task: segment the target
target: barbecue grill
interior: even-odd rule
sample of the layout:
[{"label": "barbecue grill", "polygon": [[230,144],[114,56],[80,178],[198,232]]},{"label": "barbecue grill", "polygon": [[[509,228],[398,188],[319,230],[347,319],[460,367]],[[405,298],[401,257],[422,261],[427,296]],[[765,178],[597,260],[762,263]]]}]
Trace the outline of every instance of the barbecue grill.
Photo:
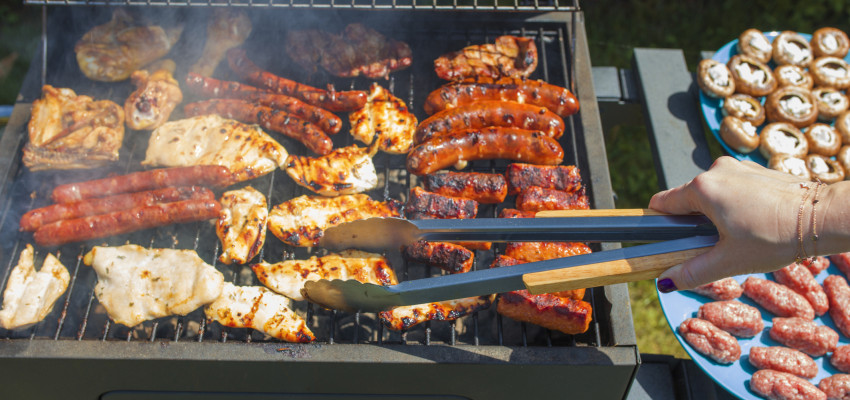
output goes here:
[{"label": "barbecue grill", "polygon": [[[216,261],[221,250],[212,224],[206,222],[161,228],[49,249],[37,249],[36,264],[50,251],[57,255],[72,275],[71,284],[45,320],[30,329],[7,331],[0,328],[0,384],[4,398],[188,399],[192,398],[327,399],[338,397],[428,399],[436,398],[477,399],[557,397],[584,398],[625,398],[640,362],[625,284],[588,289],[587,299],[594,307],[593,321],[587,333],[569,336],[498,316],[494,307],[453,321],[431,321],[399,333],[386,329],[372,313],[349,313],[325,310],[305,302],[296,302],[296,312],[305,317],[318,340],[309,344],[291,344],[271,339],[253,330],[228,328],[206,322],[201,309],[182,317],[157,319],[132,328],[112,323],[92,292],[97,276],[81,259],[93,245],[131,243],[153,247],[192,249],[236,284],[258,285],[249,266],[228,266]],[[486,43],[505,33],[535,38],[541,62],[533,77],[573,89],[581,104],[581,111],[567,120],[563,139],[565,163],[579,166],[594,208],[614,207],[582,16],[577,2],[566,5],[501,0],[487,5],[391,0],[220,2],[165,0],[83,1],[27,0],[43,8],[43,44],[26,77],[11,118],[0,141],[0,287],[4,287],[22,249],[33,237],[17,230],[21,214],[49,203],[49,193],[56,184],[140,170],[148,134],[127,130],[118,165],[95,170],[31,172],[20,164],[31,106],[45,83],[121,104],[133,89],[129,82],[103,83],[85,79],[76,63],[72,46],[84,32],[111,19],[111,8],[91,5],[133,6],[161,24],[181,18],[187,22],[182,38],[168,56],[180,57],[175,75],[179,81],[202,49],[207,17],[215,6],[242,6],[250,15],[255,29],[244,46],[257,65],[286,77],[319,87],[329,80],[336,88],[366,90],[372,81],[305,74],[287,60],[282,43],[286,30],[340,27],[357,21],[412,46],[414,65],[379,82],[407,103],[422,121],[425,96],[443,83],[433,73],[432,60],[445,52],[476,43]],[[404,169],[404,157],[379,153],[374,160],[379,173],[379,187],[368,194],[375,199],[406,200],[408,191],[419,182]],[[267,196],[271,206],[308,192],[279,170],[249,183]],[[270,262],[325,254],[321,249],[291,248],[270,235],[259,257]],[[439,274],[438,270],[404,262],[397,254],[387,254],[401,281]],[[507,162],[470,162],[471,171],[501,172]],[[476,252],[476,268],[486,268],[500,249]],[[306,154],[306,148],[277,134],[276,138],[293,154]],[[482,205],[479,215],[494,218],[502,206]],[[333,138],[336,147],[352,144],[351,136],[342,133]],[[616,248],[617,244],[594,245],[595,250]],[[226,63],[217,70],[226,74]],[[172,119],[181,117],[179,107]]]}]

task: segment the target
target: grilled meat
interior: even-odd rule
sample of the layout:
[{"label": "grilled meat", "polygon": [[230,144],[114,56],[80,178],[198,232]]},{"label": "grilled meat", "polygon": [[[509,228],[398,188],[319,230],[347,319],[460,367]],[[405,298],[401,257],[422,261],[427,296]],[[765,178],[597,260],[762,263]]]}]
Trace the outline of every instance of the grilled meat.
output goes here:
[{"label": "grilled meat", "polygon": [[498,313],[518,321],[530,322],[545,328],[559,331],[568,334],[579,334],[587,331],[592,317],[592,308],[590,304],[582,300],[575,300],[550,294],[532,295],[525,290],[500,293],[497,309]]},{"label": "grilled meat", "polygon": [[405,207],[405,213],[408,219],[468,219],[476,217],[478,209],[478,203],[473,200],[455,197],[450,197],[428,192],[417,186],[410,191],[410,195]]},{"label": "grilled meat", "polygon": [[221,293],[224,281],[223,275],[213,267],[207,264],[193,250],[155,249],[148,249],[135,245],[126,245],[115,247],[103,247],[97,246],[84,256],[83,263],[93,267],[98,276],[98,282],[95,288],[95,295],[114,322],[131,327],[148,320],[173,315],[184,315],[217,299]]},{"label": "grilled meat", "polygon": [[434,60],[435,71],[440,78],[447,80],[456,80],[465,78],[484,77],[494,78],[505,77],[524,78],[529,76],[537,68],[537,49],[533,38],[520,37],[505,35],[497,38],[493,44],[474,45],[466,47],[459,51],[446,54]]},{"label": "grilled meat", "polygon": [[[490,267],[490,268],[494,268],[517,265],[528,262],[504,255],[500,255],[495,258]],[[579,300],[583,300],[586,290],[587,289],[582,288],[580,289],[569,290],[550,293],[550,294],[568,299]]]},{"label": "grilled meat", "polygon": [[306,321],[297,315],[291,308],[291,301],[285,297],[277,294],[266,288],[257,286],[235,286],[228,282],[223,285],[221,296],[212,303],[206,306],[204,310],[207,318],[228,327],[243,328],[251,328],[287,342],[304,343],[310,342],[316,338],[306,325]]},{"label": "grilled meat", "polygon": [[525,211],[532,211],[537,212],[545,210],[577,210],[589,209],[589,200],[585,193],[584,188],[571,192],[569,192],[532,186],[519,194],[516,198],[516,208]]},{"label": "grilled meat", "polygon": [[533,218],[536,216],[536,212],[532,211],[526,211],[509,208],[506,208],[501,210],[499,214],[499,218]]},{"label": "grilled meat", "polygon": [[397,307],[387,311],[380,312],[379,317],[384,325],[393,330],[398,331],[405,330],[420,323],[433,320],[438,321],[452,321],[469,314],[489,308],[496,295],[487,295],[485,296],[473,297],[439,302]]},{"label": "grilled meat", "polygon": [[141,164],[149,166],[167,166],[171,167],[182,166],[216,165],[228,167],[233,177],[231,183],[252,179],[264,175],[285,164],[288,154],[286,149],[266,134],[257,125],[247,125],[215,115],[205,115],[166,123],[158,128],[151,134],[145,160]]},{"label": "grilled meat", "polygon": [[168,28],[152,25],[145,25],[137,21],[123,9],[115,8],[111,22],[97,26],[82,36],[75,46],[76,58],[82,72],[89,78],[93,80],[111,82],[127,79],[133,72],[167,54],[180,37],[183,29],[182,25]]},{"label": "grilled meat", "polygon": [[8,282],[3,295],[3,305],[0,311],[0,327],[11,330],[28,327],[41,321],[50,313],[56,300],[66,291],[70,281],[70,276],[67,270],[55,256],[48,254],[41,268],[37,273],[34,268],[34,260],[33,247],[27,244],[25,249],[21,252],[18,263],[10,273]]},{"label": "grilled meat", "polygon": [[335,225],[355,220],[373,217],[399,217],[401,205],[395,200],[380,202],[372,200],[366,194],[355,194],[330,198],[317,196],[301,196],[275,206],[271,211],[269,217],[269,230],[282,241],[293,246],[309,247],[316,245],[323,234],[323,230]]},{"label": "grilled meat", "polygon": [[585,243],[561,242],[509,242],[506,246],[505,255],[527,262],[532,262],[592,253],[591,250]]},{"label": "grilled meat", "polygon": [[124,112],[120,106],[108,100],[95,101],[90,97],[76,94],[73,90],[65,88],[55,88],[49,85],[44,85],[41,99],[34,100],[31,119],[28,125],[29,141],[23,150],[23,163],[32,170],[96,168],[118,160],[120,148],[124,137]]},{"label": "grilled meat", "polygon": [[522,191],[534,186],[540,187],[546,189],[553,189],[571,192],[582,188],[580,172],[576,166],[549,166],[518,163],[508,165],[505,175],[507,179],[509,188],[508,193],[512,195],[518,194]]},{"label": "grilled meat", "polygon": [[307,281],[313,281],[324,279],[356,280],[361,282],[382,285],[393,285],[398,283],[394,270],[383,256],[376,254],[353,250],[347,250],[337,254],[332,254],[322,257],[312,257],[306,260],[290,260],[272,264],[262,262],[251,266],[260,282],[273,290],[294,300],[303,300],[302,289]]},{"label": "grilled meat", "polygon": [[493,174],[470,172],[444,172],[426,175],[423,180],[425,188],[428,192],[432,192],[443,196],[464,198],[473,200],[479,203],[492,204],[497,204],[503,202],[507,194],[507,185],[504,175],[500,174]]},{"label": "grilled meat", "polygon": [[549,84],[540,80],[509,78],[491,79],[493,78],[468,78],[458,82],[451,82],[430,93],[425,101],[424,108],[426,113],[430,115],[442,110],[480,101],[489,100],[511,101],[542,106],[564,118],[574,114],[579,111],[579,102],[573,93],[568,89]]},{"label": "grilled meat", "polygon": [[337,149],[327,155],[315,158],[293,155],[289,157],[286,168],[286,173],[298,184],[314,192],[324,196],[334,196],[359,193],[369,190],[377,186],[378,180],[377,173],[367,148],[362,148],[354,145]]},{"label": "grilled meat", "polygon": [[240,46],[248,37],[252,30],[252,24],[250,19],[244,11],[224,8],[218,8],[213,11],[213,16],[209,21],[206,32],[207,38],[200,58],[191,66],[190,71],[204,76],[212,76],[217,67],[224,58],[227,51],[232,48]]},{"label": "grilled meat", "polygon": [[378,149],[393,154],[406,154],[413,146],[413,137],[418,121],[416,117],[408,109],[405,103],[378,84],[373,83],[365,105],[362,109],[352,112],[349,116],[351,127],[351,133],[354,138],[368,145],[377,140]]},{"label": "grilled meat", "polygon": [[387,78],[390,72],[407,68],[412,64],[412,52],[406,43],[386,38],[383,34],[358,23],[346,25],[343,32],[339,35],[317,30],[294,31],[287,36],[285,46],[287,53],[299,66],[314,73],[319,65],[334,76],[344,77],[362,76],[373,79]]},{"label": "grilled meat", "polygon": [[153,130],[166,122],[177,105],[184,99],[177,81],[172,76],[175,67],[173,61],[164,68],[155,70],[152,74],[146,70],[135,71],[131,76],[131,80],[137,89],[128,97],[124,104],[124,110],[127,126],[136,130]]},{"label": "grilled meat", "polygon": [[562,118],[556,114],[541,106],[508,101],[494,100],[484,100],[439,111],[423,121],[418,125],[414,137],[414,144],[419,145],[433,139],[450,135],[455,132],[466,129],[482,129],[490,127],[500,127],[520,129],[539,132],[554,139],[558,139],[563,135],[565,124]]},{"label": "grilled meat", "polygon": [[472,268],[474,261],[474,253],[459,244],[440,242],[429,242],[420,240],[415,243],[404,247],[402,255],[407,261],[417,262],[442,269],[450,273],[461,273],[468,272]]},{"label": "grilled meat", "polygon": [[267,230],[268,208],[265,196],[250,185],[242,189],[225,192],[222,196],[220,201],[222,208],[216,226],[216,233],[222,244],[222,253],[219,258],[222,263],[229,264],[235,263],[244,264],[255,258],[264,245]]}]

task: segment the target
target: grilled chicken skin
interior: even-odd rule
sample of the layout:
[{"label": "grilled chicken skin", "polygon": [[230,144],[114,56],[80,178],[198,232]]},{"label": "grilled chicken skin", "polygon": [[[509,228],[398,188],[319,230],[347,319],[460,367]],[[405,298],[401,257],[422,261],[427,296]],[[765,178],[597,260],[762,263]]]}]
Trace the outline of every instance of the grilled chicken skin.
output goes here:
[{"label": "grilled chicken skin", "polygon": [[387,311],[380,312],[379,317],[384,325],[393,330],[397,331],[404,330],[423,322],[435,320],[438,321],[451,321],[472,313],[489,308],[496,295],[487,295],[484,296],[465,298],[439,302],[421,304],[417,305],[397,307]]},{"label": "grilled chicken skin", "polygon": [[51,312],[55,302],[66,290],[70,281],[70,276],[67,270],[55,256],[48,254],[41,269],[37,273],[34,268],[34,256],[33,247],[28,243],[20,255],[18,263],[10,273],[8,282],[3,295],[3,306],[0,312],[0,327],[8,330],[28,327],[41,321]]},{"label": "grilled chicken skin", "polygon": [[127,126],[136,130],[153,130],[167,121],[175,108],[183,99],[183,95],[178,83],[172,76],[175,67],[173,60],[164,67],[151,73],[146,70],[134,71],[130,79],[137,88],[125,101],[124,110]]},{"label": "grilled chicken skin", "polygon": [[23,163],[32,170],[96,168],[118,160],[119,152],[124,136],[124,112],[120,106],[108,100],[95,101],[89,96],[77,95],[73,90],[44,85],[41,99],[34,100],[31,119],[28,125],[29,141],[23,151]]},{"label": "grilled chicken skin", "polygon": [[523,78],[528,77],[536,68],[538,63],[536,46],[533,38],[526,38],[506,35],[497,38],[493,44],[474,45],[466,47],[462,50],[441,56],[434,61],[435,71],[440,78],[448,80],[456,80],[479,77],[498,78],[502,77]]},{"label": "grilled chicken skin", "polygon": [[135,245],[125,245],[116,247],[103,247],[97,246],[84,256],[83,262],[94,269],[98,277],[98,282],[95,287],[95,294],[98,300],[104,307],[112,320],[120,324],[131,327],[148,320],[173,315],[185,315],[200,307],[215,301],[221,294],[224,281],[222,274],[205,262],[193,250],[148,249]]},{"label": "grilled chicken skin", "polygon": [[220,297],[204,308],[207,318],[228,327],[241,328],[251,328],[287,342],[306,343],[314,340],[315,336],[307,326],[305,321],[291,309],[291,301],[285,297],[277,294],[264,287],[254,286],[235,286],[229,282],[224,284]]},{"label": "grilled chicken skin", "polygon": [[395,273],[384,257],[380,255],[354,250],[347,250],[336,254],[332,254],[322,257],[312,257],[306,260],[290,260],[272,264],[262,262],[251,266],[260,282],[273,290],[294,300],[304,300],[301,290],[307,281],[314,281],[322,279],[337,279],[346,280],[353,279],[361,282],[382,285],[393,285],[398,283]]},{"label": "grilled chicken skin", "polygon": [[361,193],[377,186],[378,180],[376,169],[372,161],[372,155],[368,153],[368,149],[353,145],[334,150],[329,154],[319,157],[309,157],[293,155],[289,157],[286,168],[287,174],[298,184],[314,192],[324,196],[334,196]]},{"label": "grilled chicken skin", "polygon": [[405,103],[378,84],[373,83],[365,106],[359,110],[352,112],[349,116],[352,137],[370,146],[376,140],[379,150],[393,154],[406,154],[412,149],[414,135],[418,122],[417,118],[408,109]]},{"label": "grilled chicken skin", "polygon": [[216,224],[216,233],[222,243],[222,253],[218,260],[226,264],[238,263],[245,264],[254,258],[262,248],[266,237],[268,214],[268,206],[265,196],[250,185],[242,189],[225,192],[221,197],[220,202],[222,207],[219,218]]},{"label": "grilled chicken skin", "polygon": [[234,183],[255,178],[266,174],[285,164],[288,154],[285,148],[255,125],[248,125],[232,120],[225,119],[217,115],[204,115],[180,120],[167,122],[152,132],[149,141],[146,157],[142,164],[146,166],[161,166],[170,167],[204,165],[216,165],[228,167],[233,175]]}]

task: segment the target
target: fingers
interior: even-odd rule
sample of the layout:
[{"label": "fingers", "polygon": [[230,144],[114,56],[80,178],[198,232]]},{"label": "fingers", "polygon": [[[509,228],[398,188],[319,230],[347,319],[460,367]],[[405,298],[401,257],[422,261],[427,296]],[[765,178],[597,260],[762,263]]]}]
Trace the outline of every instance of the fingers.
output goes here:
[{"label": "fingers", "polygon": [[659,211],[671,214],[688,214],[701,211],[694,206],[691,201],[687,185],[678,187],[657,193],[652,197],[649,204],[649,208]]},{"label": "fingers", "polygon": [[670,268],[662,273],[658,279],[658,288],[664,293],[676,290],[688,290],[729,276],[722,267],[722,252],[716,247],[707,252],[697,256],[679,265]]}]

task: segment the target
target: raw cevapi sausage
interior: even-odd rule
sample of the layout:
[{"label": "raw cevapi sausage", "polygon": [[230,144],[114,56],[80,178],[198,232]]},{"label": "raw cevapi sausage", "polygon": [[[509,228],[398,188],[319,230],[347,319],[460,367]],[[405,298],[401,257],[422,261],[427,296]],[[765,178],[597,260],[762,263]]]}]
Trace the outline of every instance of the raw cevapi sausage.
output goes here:
[{"label": "raw cevapi sausage", "polygon": [[273,74],[263,70],[256,65],[248,58],[244,49],[234,48],[226,53],[231,70],[243,79],[259,87],[267,89],[277,93],[295,97],[315,106],[331,111],[338,112],[355,111],[366,105],[367,95],[364,91],[329,91],[302,84]]},{"label": "raw cevapi sausage", "polygon": [[192,199],[199,200],[203,199],[214,200],[214,194],[208,188],[192,186],[193,187],[173,187],[116,195],[99,198],[88,199],[72,203],[62,203],[31,210],[23,215],[20,221],[20,231],[34,231],[43,225],[58,221],[125,210],[137,207]]},{"label": "raw cevapi sausage", "polygon": [[824,325],[819,325],[813,321],[800,318],[781,318],[777,317],[772,319],[772,326],[769,332],[771,338],[784,345],[803,352],[813,357],[819,357],[835,350],[839,339],[838,333],[829,327]]},{"label": "raw cevapi sausage", "polygon": [[812,358],[801,351],[781,346],[773,346],[769,347],[751,347],[748,360],[757,369],[767,369],[789,373],[803,378],[810,379],[816,376],[818,372],[818,367]]},{"label": "raw cevapi sausage", "polygon": [[424,107],[426,112],[430,115],[442,110],[484,100],[499,100],[530,104],[542,106],[564,118],[574,114],[579,111],[579,103],[575,96],[568,89],[537,80],[510,78],[493,79],[489,78],[471,78],[447,84],[429,94],[425,101]]},{"label": "raw cevapi sausage", "polygon": [[534,105],[503,101],[480,101],[475,103],[461,105],[457,107],[440,111],[420,123],[414,135],[414,144],[418,145],[433,138],[443,136],[460,129],[483,128],[490,126],[512,127],[542,132],[555,139],[560,138],[564,131],[564,121],[557,115],[544,107]]},{"label": "raw cevapi sausage", "polygon": [[698,311],[697,317],[703,319],[712,323],[719,328],[737,337],[752,337],[759,333],[764,329],[764,325],[761,314],[757,308],[734,300],[728,300],[724,301],[716,301],[703,304]]},{"label": "raw cevapi sausage", "polygon": [[696,318],[690,318],[683,321],[678,328],[678,332],[682,338],[700,353],[708,357],[721,364],[729,364],[739,359],[741,354],[741,349],[737,340],[730,334],[720,329],[711,323],[707,321]]},{"label": "raw cevapi sausage", "polygon": [[793,263],[774,272],[773,276],[777,282],[786,286],[804,297],[812,306],[816,315],[820,316],[826,313],[829,308],[829,301],[823,287],[818,283],[809,269],[801,264]]},{"label": "raw cevapi sausage", "polygon": [[795,400],[799,399],[816,400],[827,400],[826,395],[810,382],[804,379],[788,373],[766,369],[757,371],[752,376],[749,383],[750,389],[764,398],[780,400]]},{"label": "raw cevapi sausage", "polygon": [[745,295],[757,303],[770,312],[779,317],[798,317],[813,320],[815,315],[814,309],[806,299],[786,286],[768,280],[750,276],[745,281],[743,285]]},{"label": "raw cevapi sausage", "polygon": [[306,103],[293,97],[264,91],[255,87],[231,81],[223,81],[196,74],[190,72],[186,79],[187,87],[194,93],[205,97],[238,99],[257,103],[264,106],[283,111],[304,119],[316,125],[328,134],[335,134],[339,132],[342,126],[342,121],[338,116],[326,110]]},{"label": "raw cevapi sausage", "polygon": [[110,196],[116,194],[142,191],[170,187],[195,185],[217,187],[224,187],[232,184],[232,175],[228,167],[213,165],[200,166],[178,167],[157,169],[132,173],[125,175],[62,185],[56,187],[52,193],[52,200],[56,203],[66,203],[75,202],[89,198]]},{"label": "raw cevapi sausage", "polygon": [[88,240],[116,235],[178,223],[184,223],[218,218],[221,207],[216,200],[187,200],[181,201],[138,207],[132,209],[92,216],[58,221],[44,225],[35,231],[33,238],[38,245],[45,246],[56,246],[68,243]]},{"label": "raw cevapi sausage", "polygon": [[502,127],[490,127],[483,129],[469,129],[457,131],[445,136],[430,140],[416,147],[407,156],[407,170],[416,175],[426,175],[456,164],[462,161],[470,161],[490,159],[502,159],[548,165],[557,165],[563,161],[563,150],[557,141],[541,132]]}]

